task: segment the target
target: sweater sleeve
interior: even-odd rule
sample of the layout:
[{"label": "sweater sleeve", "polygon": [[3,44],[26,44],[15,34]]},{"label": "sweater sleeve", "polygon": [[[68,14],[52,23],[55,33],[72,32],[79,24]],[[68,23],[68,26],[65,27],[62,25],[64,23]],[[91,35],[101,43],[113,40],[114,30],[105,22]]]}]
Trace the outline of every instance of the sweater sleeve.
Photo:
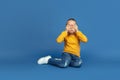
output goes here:
[{"label": "sweater sleeve", "polygon": [[64,39],[67,35],[67,31],[63,31],[57,38],[56,40],[58,44],[59,43],[60,43],[64,41]]},{"label": "sweater sleeve", "polygon": [[76,35],[78,36],[79,40],[83,42],[87,42],[88,40],[86,36],[80,31],[76,32]]}]

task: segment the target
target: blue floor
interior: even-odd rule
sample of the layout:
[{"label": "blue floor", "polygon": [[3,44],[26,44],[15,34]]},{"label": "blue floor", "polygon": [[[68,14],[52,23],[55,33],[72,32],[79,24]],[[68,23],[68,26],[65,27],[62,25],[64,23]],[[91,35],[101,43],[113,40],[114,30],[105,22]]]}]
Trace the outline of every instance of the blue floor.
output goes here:
[{"label": "blue floor", "polygon": [[[30,79],[28,80],[39,79],[41,80],[42,79],[46,80],[50,79],[54,80],[59,79],[68,79],[70,80],[75,79],[79,79],[88,80],[90,79],[95,80],[99,80],[103,79],[104,80],[108,79],[111,80],[115,80],[113,79],[119,80],[120,77],[119,74],[120,73],[119,66],[110,66],[112,65],[104,66],[106,65],[102,66],[89,66],[89,65],[87,66],[83,65],[80,69],[72,68],[71,67],[66,69],[62,69],[47,65],[42,66],[34,65],[26,65],[28,66],[24,65],[11,65],[13,66],[9,66],[9,68],[4,67],[3,69],[3,66],[0,70],[1,71],[0,73],[1,77],[0,78],[3,80],[10,80],[8,79],[17,80],[21,80],[21,79],[23,80]],[[103,65],[102,63],[101,65]]]},{"label": "blue floor", "polygon": [[[48,65],[37,65],[36,61],[37,61],[36,57],[35,56],[27,61],[27,59],[25,60],[20,60],[23,62],[18,61],[15,59],[17,61],[12,60],[12,61],[13,62],[7,61],[11,63],[7,64],[9,63],[5,63],[1,64],[0,69],[0,79],[5,80],[10,80],[8,79],[15,80],[27,80],[25,79],[31,80],[35,79],[42,80],[40,79],[46,80],[51,79],[49,80],[63,79],[67,79],[71,80],[76,79],[81,80],[79,79],[86,80],[102,80],[100,79],[107,80],[119,80],[120,78],[119,73],[120,75],[120,60],[118,56],[109,57],[111,56],[109,55],[100,55],[100,53],[107,53],[103,51],[102,52],[98,52],[98,54],[85,51],[87,52],[83,52],[82,58],[84,63],[83,64],[81,67],[82,68],[75,68],[71,67],[65,68],[59,68],[54,66]],[[120,51],[118,52],[114,52],[114,54],[118,55]],[[54,56],[56,56],[55,54]]]}]

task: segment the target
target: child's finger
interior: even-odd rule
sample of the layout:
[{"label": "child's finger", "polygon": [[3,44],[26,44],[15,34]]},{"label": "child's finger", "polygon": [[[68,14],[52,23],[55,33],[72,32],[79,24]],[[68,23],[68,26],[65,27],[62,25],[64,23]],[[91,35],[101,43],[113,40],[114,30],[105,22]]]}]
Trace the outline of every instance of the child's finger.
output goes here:
[{"label": "child's finger", "polygon": [[78,30],[78,26],[76,24],[75,29],[77,32]]},{"label": "child's finger", "polygon": [[66,25],[66,30],[68,33],[68,27]]}]

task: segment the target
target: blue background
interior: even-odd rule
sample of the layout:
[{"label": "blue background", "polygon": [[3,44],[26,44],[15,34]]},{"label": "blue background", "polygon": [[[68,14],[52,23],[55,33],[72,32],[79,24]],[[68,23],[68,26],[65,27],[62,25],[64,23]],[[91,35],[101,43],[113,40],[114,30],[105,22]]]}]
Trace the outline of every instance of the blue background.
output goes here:
[{"label": "blue background", "polygon": [[[27,80],[25,79],[31,80],[35,79],[35,80],[39,79],[48,80],[48,79],[53,80],[59,79],[62,80],[72,80],[76,79],[80,80],[119,80],[120,78],[119,73],[120,75],[120,36],[119,38],[120,30],[120,1],[118,0],[0,0],[0,79],[3,80]],[[87,44],[81,44],[81,55],[84,62],[82,68],[73,68],[71,67],[63,69],[48,65],[37,65],[37,61],[40,57],[44,56],[49,55],[56,57],[60,56],[63,49],[63,44],[60,45],[56,43],[56,39],[59,34],[65,29],[65,24],[67,19],[72,17],[76,19],[80,30],[88,37],[89,41]]]}]

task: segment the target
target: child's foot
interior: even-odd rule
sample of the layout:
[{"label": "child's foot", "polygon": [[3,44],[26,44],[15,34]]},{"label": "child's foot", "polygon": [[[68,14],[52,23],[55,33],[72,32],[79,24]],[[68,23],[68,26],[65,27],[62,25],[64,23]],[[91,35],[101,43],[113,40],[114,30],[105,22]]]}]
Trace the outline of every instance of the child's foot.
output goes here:
[{"label": "child's foot", "polygon": [[52,57],[50,56],[45,56],[47,57],[43,57],[38,60],[38,64],[47,64],[49,59]]}]

